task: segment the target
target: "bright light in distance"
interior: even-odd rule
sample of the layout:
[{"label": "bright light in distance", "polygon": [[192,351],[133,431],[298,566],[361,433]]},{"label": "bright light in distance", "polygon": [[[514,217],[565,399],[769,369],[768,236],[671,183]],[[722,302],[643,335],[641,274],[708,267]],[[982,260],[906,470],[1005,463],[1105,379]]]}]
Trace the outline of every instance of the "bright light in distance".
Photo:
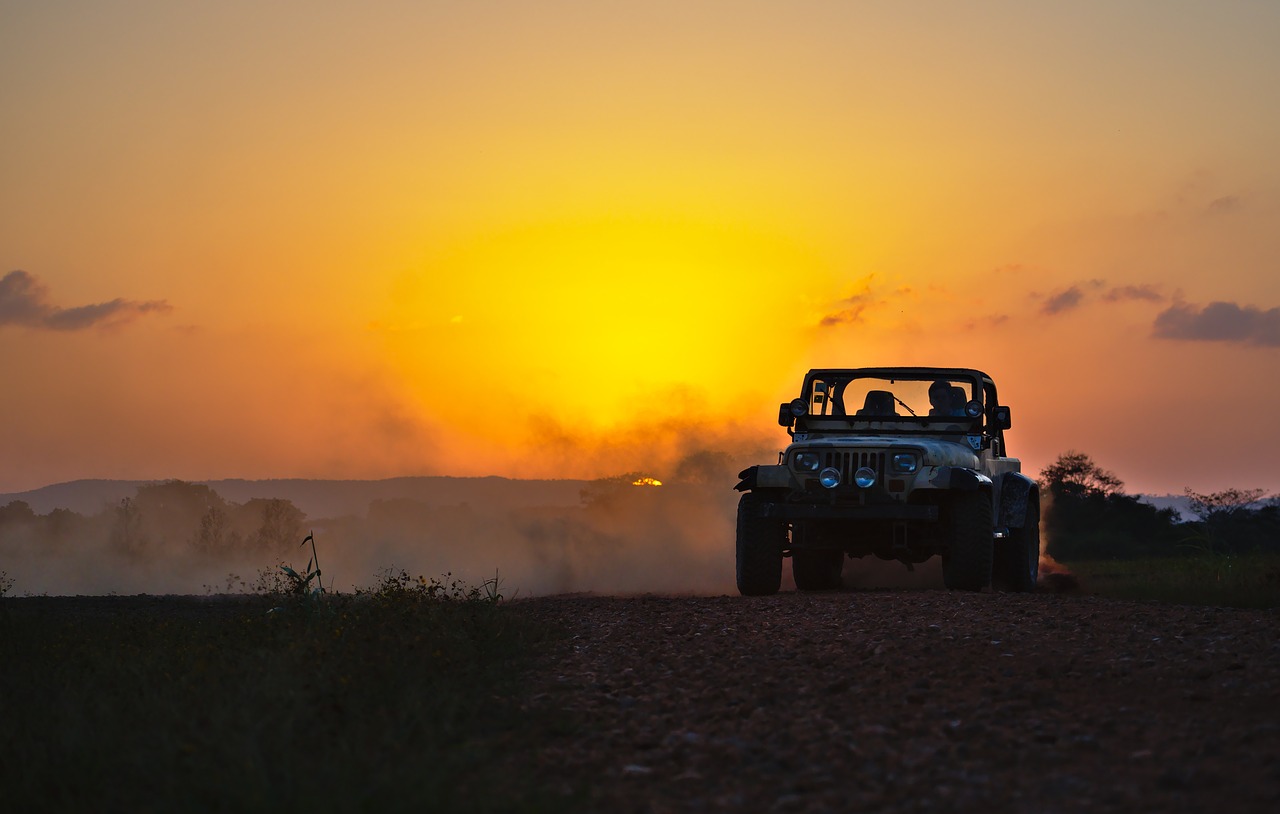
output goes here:
[{"label": "bright light in distance", "polygon": [[660,480],[648,476],[637,479],[633,482],[632,486],[650,486],[657,487],[663,485]]}]

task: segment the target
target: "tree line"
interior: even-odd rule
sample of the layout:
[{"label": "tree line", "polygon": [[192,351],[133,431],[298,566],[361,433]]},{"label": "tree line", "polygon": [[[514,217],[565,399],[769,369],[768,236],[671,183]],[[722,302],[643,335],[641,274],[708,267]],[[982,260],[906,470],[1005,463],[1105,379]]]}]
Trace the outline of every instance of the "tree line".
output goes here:
[{"label": "tree line", "polygon": [[1159,508],[1125,492],[1122,479],[1101,467],[1084,453],[1068,451],[1040,473],[1046,552],[1056,560],[1117,559],[1195,554],[1233,555],[1260,552],[1280,554],[1280,499],[1266,496],[1264,489],[1230,488],[1207,494],[1184,490],[1193,520],[1185,520],[1173,508]]},{"label": "tree line", "polygon": [[106,506],[100,512],[89,516],[59,508],[40,516],[25,501],[14,501],[0,508],[0,551],[23,545],[33,545],[43,549],[75,548],[96,542],[117,554],[141,558],[153,553],[186,551],[216,557],[249,552],[279,556],[291,552],[303,537],[304,513],[286,499],[252,499],[242,504],[228,502],[207,486],[174,480],[139,486],[134,496]]}]

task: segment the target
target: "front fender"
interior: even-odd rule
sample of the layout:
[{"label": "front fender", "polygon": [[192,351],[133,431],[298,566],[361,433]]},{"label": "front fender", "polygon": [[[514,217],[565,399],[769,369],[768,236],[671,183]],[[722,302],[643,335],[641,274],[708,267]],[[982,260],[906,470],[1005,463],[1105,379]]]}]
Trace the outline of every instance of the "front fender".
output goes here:
[{"label": "front fender", "polygon": [[1039,500],[1039,487],[1036,481],[1021,473],[1009,472],[1004,475],[1001,482],[1000,503],[997,521],[997,525],[1012,528],[1023,528],[1030,500]]},{"label": "front fender", "polygon": [[739,492],[767,488],[784,488],[793,486],[790,471],[785,465],[755,465],[743,470],[738,476],[741,480],[734,488]]}]

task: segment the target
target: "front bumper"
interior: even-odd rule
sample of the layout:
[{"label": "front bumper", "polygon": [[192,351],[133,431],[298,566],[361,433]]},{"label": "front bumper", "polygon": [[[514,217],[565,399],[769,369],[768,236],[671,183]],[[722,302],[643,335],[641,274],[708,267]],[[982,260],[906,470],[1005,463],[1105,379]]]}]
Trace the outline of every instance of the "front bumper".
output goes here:
[{"label": "front bumper", "polygon": [[836,520],[893,520],[935,522],[939,519],[939,508],[935,505],[912,505],[897,503],[877,503],[864,505],[840,503],[792,502],[762,502],[751,507],[749,511],[752,516],[772,519],[795,520],[829,519]]}]

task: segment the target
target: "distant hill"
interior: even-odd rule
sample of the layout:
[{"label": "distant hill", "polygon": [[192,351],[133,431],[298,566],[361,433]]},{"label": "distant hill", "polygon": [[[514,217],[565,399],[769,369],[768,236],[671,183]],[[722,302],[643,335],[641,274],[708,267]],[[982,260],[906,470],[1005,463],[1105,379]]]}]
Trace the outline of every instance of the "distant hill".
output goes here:
[{"label": "distant hill", "polygon": [[[467,504],[498,510],[538,506],[575,506],[581,502],[581,491],[591,483],[585,480],[518,480],[493,476],[469,478],[440,476],[365,480],[272,479],[258,480],[231,479],[193,482],[208,486],[229,502],[242,503],[254,498],[288,499],[311,519],[365,515],[371,502],[378,500],[410,499],[434,506]],[[0,507],[14,501],[25,501],[37,514],[46,514],[59,507],[90,516],[135,494],[139,486],[157,481],[137,480],[79,480],[17,493],[0,494]]]},{"label": "distant hill", "polygon": [[1187,522],[1199,519],[1190,509],[1189,500],[1185,495],[1175,495],[1171,494],[1161,495],[1144,495],[1137,495],[1139,500],[1161,509],[1171,508],[1177,513],[1179,522]]}]

